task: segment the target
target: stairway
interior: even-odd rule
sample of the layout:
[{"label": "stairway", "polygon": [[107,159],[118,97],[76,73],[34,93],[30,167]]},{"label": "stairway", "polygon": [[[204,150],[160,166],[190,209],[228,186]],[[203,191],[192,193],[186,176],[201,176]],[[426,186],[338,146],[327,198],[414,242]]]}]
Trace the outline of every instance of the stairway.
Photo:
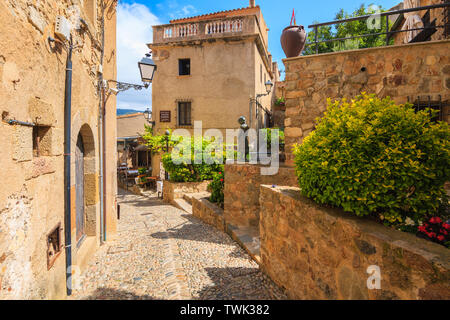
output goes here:
[{"label": "stairway", "polygon": [[175,199],[173,205],[179,209],[184,211],[189,214],[192,214],[192,199],[195,198],[202,198],[209,197],[210,193],[206,192],[202,192],[200,193],[191,193],[185,194],[184,193],[183,198]]}]

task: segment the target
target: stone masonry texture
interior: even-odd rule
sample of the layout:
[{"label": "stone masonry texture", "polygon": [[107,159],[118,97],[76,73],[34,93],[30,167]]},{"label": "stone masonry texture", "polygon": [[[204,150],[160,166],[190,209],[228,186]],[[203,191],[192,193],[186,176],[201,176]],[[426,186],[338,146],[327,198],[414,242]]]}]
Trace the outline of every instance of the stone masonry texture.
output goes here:
[{"label": "stone masonry texture", "polygon": [[[260,200],[261,204],[261,217],[260,224],[262,269],[280,286],[286,290],[288,297],[292,299],[363,300],[414,300],[418,299],[429,300],[439,299],[446,300],[450,299],[450,251],[444,247],[418,238],[413,235],[394,230],[366,219],[358,218],[340,210],[321,207],[310,200],[301,196],[299,188],[261,186]],[[370,266],[379,266],[381,278],[381,289],[369,290],[367,284],[369,277],[367,271]]]},{"label": "stone masonry texture", "polygon": [[[439,101],[439,95],[444,104],[450,100],[450,40],[432,42],[358,50],[285,59],[284,62],[286,69],[285,90],[286,98],[285,130],[287,165],[293,165],[293,159],[292,148],[294,144],[299,143],[315,128],[317,118],[322,117],[327,107],[327,97],[333,100],[345,98],[351,99],[363,92],[373,93],[382,98],[389,96],[399,103],[406,103],[409,97],[412,103],[419,97],[426,102],[430,96],[431,101]],[[449,122],[450,106],[444,109],[444,121]]]},{"label": "stone masonry texture", "polygon": [[[0,0],[0,131],[0,165],[2,176],[2,184],[0,188],[0,299],[64,299],[66,295],[66,265],[64,248],[50,268],[47,262],[48,236],[58,225],[64,226],[64,106],[67,51],[60,45],[49,41],[49,37],[55,38],[55,23],[58,15],[68,19],[83,18],[87,23],[82,30],[72,30],[73,41],[80,46],[73,51],[72,112],[71,116],[72,132],[71,136],[72,156],[71,168],[72,216],[72,259],[75,268],[82,268],[92,253],[98,248],[100,241],[100,199],[99,186],[100,166],[99,129],[98,125],[100,97],[98,87],[99,76],[97,72],[101,63],[101,1],[87,0]],[[111,238],[115,234],[116,216],[115,198],[117,193],[116,174],[116,98],[112,94],[106,104],[106,151],[105,158],[108,164],[105,172],[106,186],[105,206],[107,235]],[[75,207],[81,206],[81,199],[75,200],[75,149],[79,135],[83,136],[84,152],[84,215],[87,239],[77,248],[76,238]],[[116,0],[105,0],[105,40],[103,68],[104,79],[116,80]],[[9,120],[34,123],[37,127],[8,124]],[[33,138],[34,134],[40,137],[39,152]],[[65,242],[63,230],[60,244]]]},{"label": "stone masonry texture", "polygon": [[226,222],[236,226],[250,226],[257,227],[259,224],[259,201],[260,185],[264,184],[290,186],[297,186],[297,178],[292,168],[280,167],[277,175],[271,176],[267,176],[261,175],[261,166],[255,165],[248,165],[229,164],[225,166],[224,211],[224,215]]}]

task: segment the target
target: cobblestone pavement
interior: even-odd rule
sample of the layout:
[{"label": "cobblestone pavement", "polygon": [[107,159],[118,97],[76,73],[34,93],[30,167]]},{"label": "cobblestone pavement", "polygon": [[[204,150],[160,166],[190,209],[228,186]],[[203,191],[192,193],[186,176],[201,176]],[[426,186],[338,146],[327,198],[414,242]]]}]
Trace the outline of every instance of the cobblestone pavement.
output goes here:
[{"label": "cobblestone pavement", "polygon": [[84,273],[80,278],[78,290],[74,290],[73,299],[92,299],[107,300],[111,299],[132,300],[164,299],[237,300],[253,300],[286,299],[286,297],[274,283],[259,271],[258,266],[229,236],[203,223],[194,217],[153,197],[140,197],[120,190],[119,199],[121,206],[121,219],[118,226],[118,235],[116,239],[101,247],[97,252]]}]

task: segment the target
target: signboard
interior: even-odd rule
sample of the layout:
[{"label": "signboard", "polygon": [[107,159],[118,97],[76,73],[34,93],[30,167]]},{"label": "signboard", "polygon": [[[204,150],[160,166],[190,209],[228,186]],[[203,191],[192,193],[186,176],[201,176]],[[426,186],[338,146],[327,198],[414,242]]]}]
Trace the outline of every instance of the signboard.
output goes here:
[{"label": "signboard", "polygon": [[171,111],[160,111],[160,122],[164,123],[171,122]]}]

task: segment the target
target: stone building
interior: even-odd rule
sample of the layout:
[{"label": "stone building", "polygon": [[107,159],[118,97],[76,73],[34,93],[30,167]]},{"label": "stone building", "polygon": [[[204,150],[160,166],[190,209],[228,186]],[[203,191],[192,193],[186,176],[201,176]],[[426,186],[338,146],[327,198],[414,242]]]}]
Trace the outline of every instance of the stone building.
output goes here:
[{"label": "stone building", "polygon": [[[155,122],[155,133],[163,134],[167,128],[174,129],[182,128],[192,132],[194,121],[202,121],[203,131],[214,128],[225,133],[225,129],[239,129],[238,118],[245,115],[250,128],[264,128],[267,120],[266,113],[259,108],[259,115],[256,119],[256,105],[253,101],[258,94],[266,93],[265,83],[270,80],[273,84],[280,79],[277,64],[272,62],[272,57],[268,49],[268,29],[259,6],[255,6],[255,1],[250,1],[249,7],[214,13],[171,21],[170,24],[153,26],[153,43],[147,45],[153,50],[153,58],[157,64],[158,72],[153,82],[153,115]],[[261,104],[267,111],[271,109],[272,93],[260,99]],[[154,158],[153,175],[159,175],[159,160]]]},{"label": "stone building", "polygon": [[151,168],[151,156],[150,152],[146,146],[142,144],[142,137],[145,133],[145,125],[148,125],[147,121],[142,113],[136,113],[119,116],[117,116],[117,139],[118,161],[118,165],[121,166],[125,165],[129,168],[136,168],[140,167]]},{"label": "stone building", "polygon": [[[2,117],[0,124],[0,161],[2,185],[0,189],[0,299],[58,299],[66,297],[66,283],[75,285],[77,276],[83,269],[87,261],[103,240],[112,238],[116,231],[116,100],[114,95],[103,95],[103,80],[116,80],[116,0],[43,0],[37,1],[15,0],[1,0],[0,6],[0,110]],[[68,54],[67,45],[71,37],[76,47],[73,51],[71,110],[70,119],[71,127],[70,136],[70,175],[65,174],[65,159],[69,159],[69,153],[65,152],[65,129],[69,128],[65,119],[65,98],[66,64]],[[104,124],[104,172],[101,178],[102,128],[99,124],[103,107],[105,111]],[[72,182],[65,189],[65,180]]]}]

